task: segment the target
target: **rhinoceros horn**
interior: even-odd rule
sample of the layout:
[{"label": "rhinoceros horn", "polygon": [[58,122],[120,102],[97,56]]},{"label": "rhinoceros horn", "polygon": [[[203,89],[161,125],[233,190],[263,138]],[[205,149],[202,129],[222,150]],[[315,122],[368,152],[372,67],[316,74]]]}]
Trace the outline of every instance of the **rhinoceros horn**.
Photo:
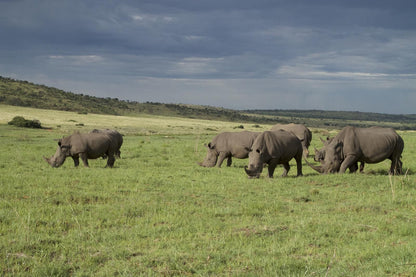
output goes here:
[{"label": "rhinoceros horn", "polygon": [[258,178],[260,177],[260,173],[254,170],[250,170],[247,165],[246,167],[245,165],[244,169],[246,173],[249,177],[250,178]]},{"label": "rhinoceros horn", "polygon": [[44,156],[43,157],[43,158],[46,162],[50,164],[51,162],[50,163],[50,158],[48,158]]},{"label": "rhinoceros horn", "polygon": [[308,166],[309,166],[316,171],[322,174],[324,173],[324,170],[322,166],[317,166],[310,163],[309,162],[304,156],[304,159]]}]

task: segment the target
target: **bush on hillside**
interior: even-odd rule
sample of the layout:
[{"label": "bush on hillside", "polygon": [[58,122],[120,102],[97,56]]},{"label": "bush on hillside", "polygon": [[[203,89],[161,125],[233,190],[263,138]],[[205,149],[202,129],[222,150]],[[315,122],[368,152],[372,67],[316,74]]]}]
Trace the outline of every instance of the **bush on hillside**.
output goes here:
[{"label": "bush on hillside", "polygon": [[19,127],[32,128],[42,128],[40,121],[36,120],[28,120],[21,116],[16,116],[7,124],[12,125]]}]

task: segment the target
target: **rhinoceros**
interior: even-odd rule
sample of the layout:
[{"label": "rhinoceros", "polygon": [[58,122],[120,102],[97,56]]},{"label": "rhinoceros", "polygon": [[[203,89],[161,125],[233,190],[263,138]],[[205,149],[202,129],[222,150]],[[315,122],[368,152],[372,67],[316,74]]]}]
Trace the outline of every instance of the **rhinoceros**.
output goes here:
[{"label": "rhinoceros", "polygon": [[[121,157],[121,153],[119,149],[120,149],[123,143],[123,137],[119,132],[115,130],[105,129],[101,130],[97,129],[95,129],[90,132],[91,133],[101,133],[108,134],[117,144],[118,149],[115,154],[116,157],[119,158]],[[105,154],[102,158],[106,158]]]},{"label": "rhinoceros", "polygon": [[400,159],[404,148],[404,140],[391,128],[372,127],[370,128],[360,128],[348,126],[340,131],[332,140],[328,145],[324,146],[324,159],[320,166],[315,166],[307,162],[312,168],[321,173],[336,173],[334,172],[344,173],[348,168],[357,170],[357,162],[366,163],[378,163],[386,159],[391,159],[390,174],[402,174],[402,163]]},{"label": "rhinoceros", "polygon": [[[315,148],[315,152],[314,161],[319,162],[322,164],[324,164],[325,154],[325,147],[334,139],[332,138],[327,137],[326,140],[320,138],[321,142],[324,144],[323,148],[319,149]],[[353,173],[357,171],[358,169],[358,163],[355,163],[349,167],[350,172]],[[360,172],[363,172],[364,168],[364,162],[361,162],[360,165]]]},{"label": "rhinoceros", "polygon": [[115,160],[114,154],[119,150],[119,144],[109,135],[105,133],[76,133],[58,140],[58,146],[55,154],[50,158],[43,157],[52,167],[58,167],[62,165],[67,157],[72,157],[76,168],[79,164],[79,157],[83,162],[84,166],[88,167],[88,159],[96,159],[105,155],[108,157],[107,164],[108,167],[113,167]]},{"label": "rhinoceros", "polygon": [[219,134],[213,138],[211,142],[206,145],[207,149],[207,153],[205,158],[202,163],[198,164],[205,167],[213,167],[216,165],[220,168],[225,158],[227,158],[227,166],[231,166],[232,162],[232,157],[240,159],[248,158],[249,149],[250,149],[255,139],[260,133],[247,131],[240,132],[224,132]]},{"label": "rhinoceros", "polygon": [[287,176],[290,168],[289,161],[295,158],[297,165],[297,176],[302,176],[302,162],[303,148],[299,139],[292,133],[282,130],[277,130],[275,131],[265,131],[256,138],[249,153],[249,165],[245,167],[245,171],[248,176],[254,178],[259,178],[262,171],[264,163],[268,164],[268,177],[272,178],[276,167],[279,164],[283,164],[284,170],[282,175],[283,177]]},{"label": "rhinoceros", "polygon": [[304,125],[302,124],[297,124],[291,123],[289,124],[278,124],[274,125],[271,129],[272,131],[279,130],[284,130],[293,133],[301,142],[303,148],[303,152],[305,156],[309,156],[309,151],[308,149],[310,145],[310,143],[312,139],[312,134],[310,130]]}]

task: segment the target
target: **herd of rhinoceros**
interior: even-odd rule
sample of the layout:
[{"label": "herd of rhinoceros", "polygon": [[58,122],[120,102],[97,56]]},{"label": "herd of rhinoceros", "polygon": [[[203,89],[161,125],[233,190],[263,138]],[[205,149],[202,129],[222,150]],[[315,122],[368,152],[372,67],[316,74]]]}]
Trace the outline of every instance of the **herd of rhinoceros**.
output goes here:
[{"label": "herd of rhinoceros", "polygon": [[[360,162],[360,171],[362,171],[365,163],[377,163],[387,159],[391,160],[390,174],[402,174],[402,165],[401,156],[404,146],[403,139],[391,128],[372,127],[368,128],[358,128],[350,126],[343,128],[335,137],[322,140],[324,145],[320,150],[316,149],[314,160],[320,163],[319,167],[312,164],[307,160],[309,146],[312,139],[312,133],[306,126],[299,124],[276,124],[270,131],[260,132],[223,132],[214,137],[211,142],[207,144],[207,155],[200,165],[206,167],[220,167],[226,158],[228,167],[232,164],[232,157],[242,159],[249,158],[249,162],[244,171],[250,178],[254,177],[259,178],[265,164],[268,164],[268,176],[272,177],[277,164],[282,164],[284,169],[282,176],[286,176],[290,168],[289,161],[295,159],[297,166],[297,176],[302,176],[302,156],[307,164],[320,173],[343,173],[348,169],[352,172],[358,171],[358,162]],[[95,159],[101,157],[107,158],[107,167],[113,167],[116,157],[120,157],[120,148],[123,142],[123,137],[118,131],[108,130],[94,130],[89,133],[75,133],[58,141],[58,147],[55,154],[50,158],[43,158],[53,167],[60,167],[68,156],[73,158],[75,166],[79,166],[79,157],[87,167],[89,159]]]}]

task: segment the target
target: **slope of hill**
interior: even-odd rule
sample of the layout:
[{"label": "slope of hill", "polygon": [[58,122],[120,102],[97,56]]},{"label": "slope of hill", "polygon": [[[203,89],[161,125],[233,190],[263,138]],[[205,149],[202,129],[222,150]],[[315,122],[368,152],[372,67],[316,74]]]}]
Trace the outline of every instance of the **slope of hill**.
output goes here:
[{"label": "slope of hill", "polygon": [[211,119],[238,122],[260,123],[267,124],[292,122],[305,124],[312,127],[339,128],[347,125],[364,126],[388,126],[403,130],[416,129],[416,115],[395,115],[371,113],[307,110],[252,110],[240,111],[208,106],[154,103],[150,102],[143,103],[132,101],[126,101],[115,98],[101,98],[87,95],[68,92],[55,88],[0,76],[0,104],[67,111],[74,111],[80,113],[90,113],[133,116],[140,114],[149,114],[204,119]]},{"label": "slope of hill", "polygon": [[[227,109],[204,106],[177,104],[170,104],[154,103],[150,102],[142,103],[131,101],[125,101],[114,98],[102,98],[81,94],[77,94],[46,86],[34,84],[26,81],[22,81],[6,78],[0,76],[0,103],[9,105],[58,110],[71,111],[82,113],[92,113],[118,115],[150,114],[170,116],[177,116],[193,118],[211,119],[233,121],[250,121],[250,117],[239,112]],[[253,121],[260,121],[257,117]]]}]

